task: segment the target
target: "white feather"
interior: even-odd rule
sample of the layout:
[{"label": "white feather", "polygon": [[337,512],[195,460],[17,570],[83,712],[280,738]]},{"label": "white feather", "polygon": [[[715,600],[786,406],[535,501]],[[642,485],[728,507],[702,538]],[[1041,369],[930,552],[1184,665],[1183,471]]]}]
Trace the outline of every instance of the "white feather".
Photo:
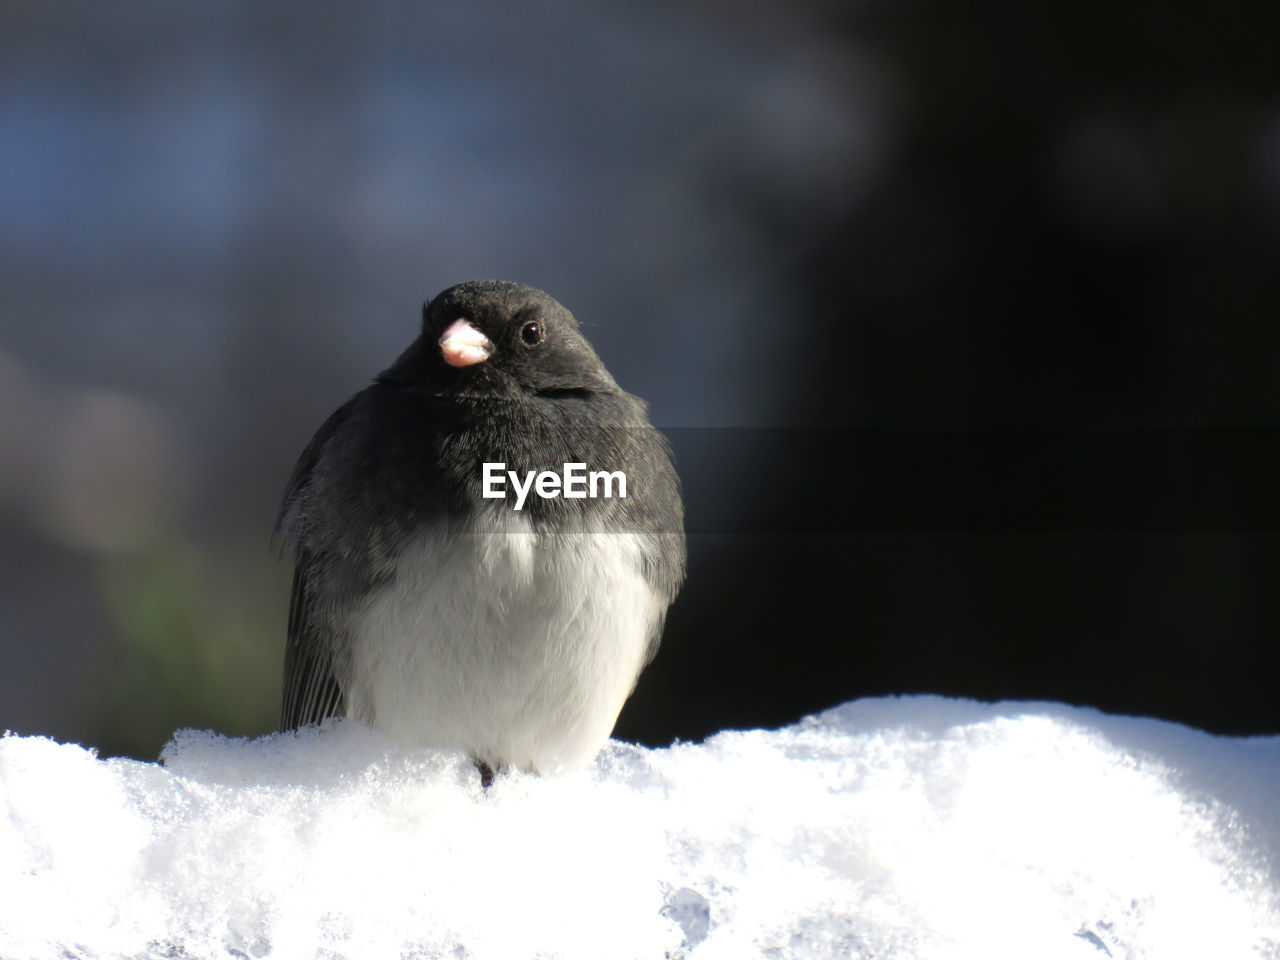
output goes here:
[{"label": "white feather", "polygon": [[641,575],[641,540],[634,534],[584,533],[535,534],[526,520],[506,513],[497,532],[462,534],[439,528],[407,545],[395,562],[395,577],[351,621],[351,675],[347,686],[348,714],[377,726],[406,743],[465,751],[487,762],[552,773],[589,762],[605,742],[637,676],[649,640],[665,605]]}]

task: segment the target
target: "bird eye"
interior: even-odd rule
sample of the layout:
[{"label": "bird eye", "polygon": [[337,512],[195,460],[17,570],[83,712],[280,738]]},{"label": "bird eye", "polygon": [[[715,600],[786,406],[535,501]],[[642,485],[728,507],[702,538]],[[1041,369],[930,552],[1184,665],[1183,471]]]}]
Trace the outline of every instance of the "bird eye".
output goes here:
[{"label": "bird eye", "polygon": [[544,338],[544,331],[541,323],[537,321],[528,321],[521,326],[520,336],[523,343],[528,347],[533,347],[538,345]]}]

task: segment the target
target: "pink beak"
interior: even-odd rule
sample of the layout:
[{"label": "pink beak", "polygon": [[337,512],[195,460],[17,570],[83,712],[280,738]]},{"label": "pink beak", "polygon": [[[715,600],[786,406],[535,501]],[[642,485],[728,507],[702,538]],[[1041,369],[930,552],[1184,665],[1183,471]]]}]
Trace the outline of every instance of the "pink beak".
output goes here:
[{"label": "pink beak", "polygon": [[444,361],[453,367],[463,367],[483,362],[489,358],[493,351],[493,345],[481,331],[464,319],[458,319],[445,330],[439,342]]}]

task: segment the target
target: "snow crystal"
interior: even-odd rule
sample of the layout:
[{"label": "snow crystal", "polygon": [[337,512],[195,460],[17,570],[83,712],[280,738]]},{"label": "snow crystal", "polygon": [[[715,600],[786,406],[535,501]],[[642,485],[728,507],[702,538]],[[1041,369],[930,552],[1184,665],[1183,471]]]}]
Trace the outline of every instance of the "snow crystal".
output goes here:
[{"label": "snow crystal", "polygon": [[353,721],[246,741],[190,730],[178,732],[158,764],[96,758],[90,751],[41,738],[9,736],[0,741],[0,949],[2,957],[473,958],[933,958],[1275,957],[1280,955],[1280,738],[1224,739],[1172,724],[1050,704],[985,704],[928,697],[856,701],[781,730],[725,732],[704,742],[654,751],[612,741],[590,769],[556,779],[508,773],[485,792],[471,763],[458,755],[406,750]]}]

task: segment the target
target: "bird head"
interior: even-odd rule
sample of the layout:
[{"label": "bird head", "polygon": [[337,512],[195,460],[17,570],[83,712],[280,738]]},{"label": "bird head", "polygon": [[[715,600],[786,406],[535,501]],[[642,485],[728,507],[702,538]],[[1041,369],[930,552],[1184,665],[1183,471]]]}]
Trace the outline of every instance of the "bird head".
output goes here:
[{"label": "bird head", "polygon": [[471,281],[446,289],[423,306],[421,335],[378,380],[408,385],[440,396],[509,397],[577,392],[615,392],[619,389],[581,332],[573,315],[549,295],[532,287],[510,281]]}]

